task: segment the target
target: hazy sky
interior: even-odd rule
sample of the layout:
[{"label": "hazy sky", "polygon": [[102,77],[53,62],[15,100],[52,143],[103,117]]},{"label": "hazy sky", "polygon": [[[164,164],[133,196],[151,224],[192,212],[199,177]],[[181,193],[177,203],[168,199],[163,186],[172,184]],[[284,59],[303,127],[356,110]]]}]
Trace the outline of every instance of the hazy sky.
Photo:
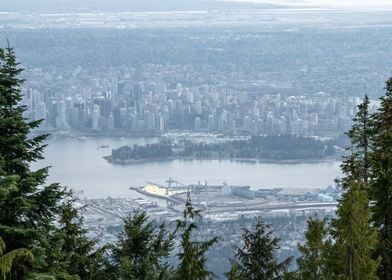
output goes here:
[{"label": "hazy sky", "polygon": [[238,0],[236,1],[251,2],[270,3],[277,4],[281,4],[302,5],[300,6],[307,5],[323,6],[330,7],[339,7],[362,8],[379,8],[388,7],[392,8],[392,0]]},{"label": "hazy sky", "polygon": [[[392,11],[392,0],[1,0],[0,11],[28,11],[49,12],[58,11],[89,12],[98,10],[101,11],[161,11],[184,10],[215,10],[236,9],[259,8],[271,8],[270,4],[298,6],[303,7],[311,7],[313,6],[325,8],[374,9],[381,10],[386,9]],[[261,5],[252,4],[257,3]]]}]

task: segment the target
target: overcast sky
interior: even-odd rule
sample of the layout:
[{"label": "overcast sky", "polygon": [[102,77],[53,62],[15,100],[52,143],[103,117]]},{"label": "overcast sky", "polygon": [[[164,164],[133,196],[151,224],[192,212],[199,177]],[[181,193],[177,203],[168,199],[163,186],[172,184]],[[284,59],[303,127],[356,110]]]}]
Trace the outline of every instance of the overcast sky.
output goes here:
[{"label": "overcast sky", "polygon": [[269,3],[278,4],[282,4],[299,5],[303,6],[304,5],[310,5],[330,7],[337,7],[342,8],[346,7],[355,8],[374,8],[378,9],[387,7],[392,8],[392,0],[238,0],[236,1],[253,2]]},{"label": "overcast sky", "polygon": [[[371,9],[392,11],[392,0],[0,0],[0,13],[5,11],[12,12],[16,11],[19,12],[33,11],[38,12],[81,12],[104,11],[118,12],[127,11],[170,11],[193,10],[216,10],[261,8],[261,9],[274,7],[278,8],[287,6],[287,5],[303,7],[317,7],[326,8]],[[278,6],[271,5],[272,3]]]}]

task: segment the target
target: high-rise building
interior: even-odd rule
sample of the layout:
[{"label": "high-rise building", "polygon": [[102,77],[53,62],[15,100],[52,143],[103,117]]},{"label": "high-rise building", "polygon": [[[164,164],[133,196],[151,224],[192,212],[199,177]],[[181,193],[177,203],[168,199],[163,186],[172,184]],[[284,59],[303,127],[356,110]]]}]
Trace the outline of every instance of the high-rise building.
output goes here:
[{"label": "high-rise building", "polygon": [[115,124],[114,117],[113,113],[110,113],[108,119],[108,128],[109,130],[113,130],[115,128]]},{"label": "high-rise building", "polygon": [[93,105],[92,116],[92,130],[99,130],[100,126],[99,128],[100,109],[100,106],[96,104]]},{"label": "high-rise building", "polygon": [[42,120],[40,127],[45,128],[47,125],[47,111],[45,102],[39,102],[36,107],[35,120]]}]

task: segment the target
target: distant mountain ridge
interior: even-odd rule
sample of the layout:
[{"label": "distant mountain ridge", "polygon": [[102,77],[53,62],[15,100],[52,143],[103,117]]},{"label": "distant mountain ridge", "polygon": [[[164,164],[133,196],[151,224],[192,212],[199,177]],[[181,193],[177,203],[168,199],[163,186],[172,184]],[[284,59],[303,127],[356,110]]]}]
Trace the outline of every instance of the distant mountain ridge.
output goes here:
[{"label": "distant mountain ridge", "polygon": [[0,6],[0,12],[40,12],[44,13],[49,12],[153,12],[176,11],[209,10],[222,10],[245,9],[267,9],[288,8],[288,6],[278,5],[266,3],[250,3],[230,1],[204,0],[167,0],[163,1],[159,0],[134,0],[130,1],[124,0],[40,0],[3,0]]}]

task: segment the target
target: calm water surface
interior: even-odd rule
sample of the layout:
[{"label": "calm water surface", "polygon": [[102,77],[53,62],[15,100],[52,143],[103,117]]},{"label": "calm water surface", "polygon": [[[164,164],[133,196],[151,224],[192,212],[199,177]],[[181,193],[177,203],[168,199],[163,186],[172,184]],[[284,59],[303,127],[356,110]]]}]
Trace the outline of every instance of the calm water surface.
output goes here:
[{"label": "calm water surface", "polygon": [[[57,182],[74,189],[83,191],[85,197],[137,197],[138,195],[127,188],[131,186],[140,186],[149,181],[165,184],[165,180],[171,177],[185,184],[206,181],[211,184],[220,184],[226,180],[229,184],[250,185],[253,189],[272,187],[287,187],[294,188],[315,187],[326,187],[333,184],[335,178],[340,175],[339,162],[302,163],[298,164],[254,163],[238,162],[226,160],[221,161],[217,160],[192,160],[184,161],[180,160],[155,162],[124,166],[112,165],[106,162],[102,156],[111,154],[111,149],[130,144],[144,144],[159,141],[155,138],[110,138],[101,137],[97,138],[75,139],[54,138],[48,139],[48,146],[44,152],[45,159],[33,165],[33,168],[51,166],[49,173],[49,182]],[[109,145],[109,148],[99,148],[103,145]]]}]

